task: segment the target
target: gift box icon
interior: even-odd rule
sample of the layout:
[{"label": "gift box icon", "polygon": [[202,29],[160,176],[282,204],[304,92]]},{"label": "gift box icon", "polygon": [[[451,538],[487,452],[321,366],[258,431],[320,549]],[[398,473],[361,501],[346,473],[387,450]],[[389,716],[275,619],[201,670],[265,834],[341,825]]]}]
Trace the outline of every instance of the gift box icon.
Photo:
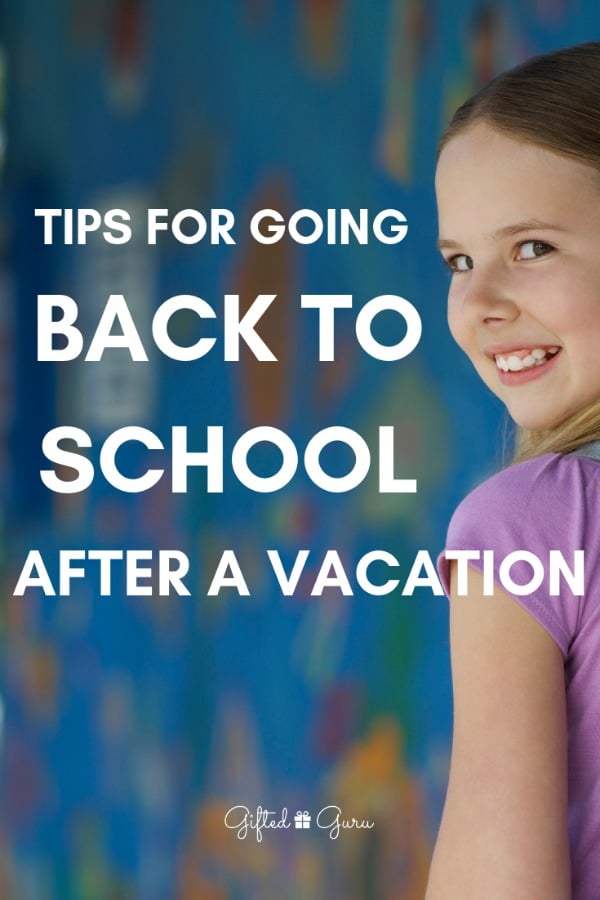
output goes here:
[{"label": "gift box icon", "polygon": [[311,816],[308,811],[297,811],[294,817],[295,828],[300,829],[306,829],[310,828]]}]

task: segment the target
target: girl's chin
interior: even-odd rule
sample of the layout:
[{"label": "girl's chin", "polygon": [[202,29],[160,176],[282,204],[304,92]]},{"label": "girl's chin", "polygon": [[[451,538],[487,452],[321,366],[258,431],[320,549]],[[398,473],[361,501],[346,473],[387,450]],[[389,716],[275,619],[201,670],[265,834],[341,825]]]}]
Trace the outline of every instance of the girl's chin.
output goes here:
[{"label": "girl's chin", "polygon": [[520,428],[529,431],[534,431],[538,432],[551,430],[558,427],[569,418],[569,414],[561,416],[552,415],[546,416],[537,415],[532,413],[530,414],[512,410],[508,407],[508,413],[515,424]]}]

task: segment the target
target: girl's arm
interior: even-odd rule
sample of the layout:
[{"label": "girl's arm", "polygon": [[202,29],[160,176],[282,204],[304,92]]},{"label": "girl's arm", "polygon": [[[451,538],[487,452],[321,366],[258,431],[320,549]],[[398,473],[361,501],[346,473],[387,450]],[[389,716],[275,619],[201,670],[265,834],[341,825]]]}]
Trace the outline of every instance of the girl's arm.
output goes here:
[{"label": "girl's arm", "polygon": [[450,631],[454,702],[454,728],[451,767],[445,806],[431,868],[426,900],[568,900],[570,896],[570,874],[567,828],[567,735],[564,666],[561,650],[540,624],[499,587],[493,596],[483,596],[482,574],[469,568],[469,596],[456,596],[455,570],[451,582]]}]

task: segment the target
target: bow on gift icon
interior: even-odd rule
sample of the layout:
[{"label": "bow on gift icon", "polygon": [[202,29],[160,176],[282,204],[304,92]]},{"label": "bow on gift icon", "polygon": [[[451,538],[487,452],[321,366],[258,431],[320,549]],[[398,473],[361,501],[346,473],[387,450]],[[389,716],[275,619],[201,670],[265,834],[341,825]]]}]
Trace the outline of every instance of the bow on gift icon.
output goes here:
[{"label": "bow on gift icon", "polygon": [[311,816],[308,811],[298,811],[294,817],[295,828],[300,829],[306,829],[310,828]]}]

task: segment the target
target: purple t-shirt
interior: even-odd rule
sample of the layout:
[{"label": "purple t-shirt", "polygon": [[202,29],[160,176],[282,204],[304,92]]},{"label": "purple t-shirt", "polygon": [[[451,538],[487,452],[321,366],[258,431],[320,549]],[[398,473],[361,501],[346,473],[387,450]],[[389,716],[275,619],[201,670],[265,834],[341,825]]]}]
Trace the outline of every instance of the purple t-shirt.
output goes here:
[{"label": "purple t-shirt", "polygon": [[[503,588],[543,626],[558,644],[564,657],[568,723],[568,790],[573,900],[600,900],[600,461],[582,456],[549,454],[504,469],[472,491],[458,507],[449,525],[446,550],[494,550],[495,580],[499,583],[498,563],[514,551],[531,551],[544,563],[546,574],[539,588],[529,595],[519,595],[502,584]],[[585,588],[584,596],[577,596],[562,581],[560,596],[551,596],[547,562],[550,548],[560,550],[566,560],[572,561],[576,550],[584,550]],[[527,584],[533,575],[531,564],[514,564],[510,574],[515,582]],[[438,561],[440,575],[448,593],[448,565],[442,554]],[[469,563],[482,571],[482,561]]]}]

